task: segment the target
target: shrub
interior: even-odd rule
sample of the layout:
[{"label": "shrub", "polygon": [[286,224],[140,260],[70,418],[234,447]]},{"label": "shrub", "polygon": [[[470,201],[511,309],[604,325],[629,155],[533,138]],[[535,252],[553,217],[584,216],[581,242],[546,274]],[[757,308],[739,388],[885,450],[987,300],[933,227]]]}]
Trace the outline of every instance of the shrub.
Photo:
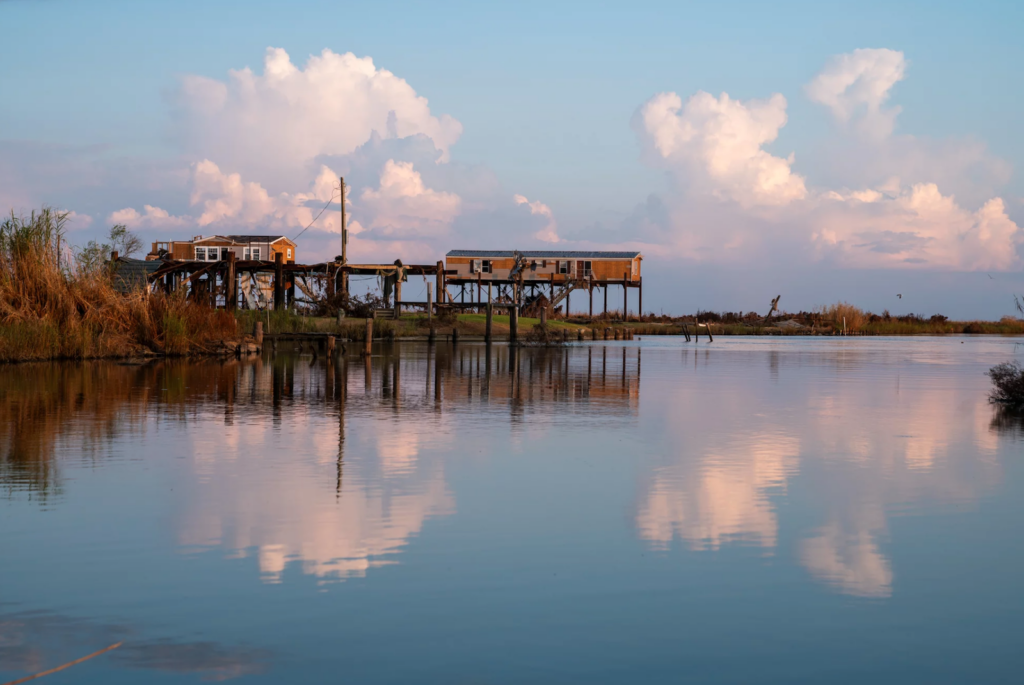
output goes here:
[{"label": "shrub", "polygon": [[1019,408],[1024,407],[1024,368],[1016,361],[1000,363],[992,368],[987,372],[994,386],[990,396],[992,402],[1010,407]]}]

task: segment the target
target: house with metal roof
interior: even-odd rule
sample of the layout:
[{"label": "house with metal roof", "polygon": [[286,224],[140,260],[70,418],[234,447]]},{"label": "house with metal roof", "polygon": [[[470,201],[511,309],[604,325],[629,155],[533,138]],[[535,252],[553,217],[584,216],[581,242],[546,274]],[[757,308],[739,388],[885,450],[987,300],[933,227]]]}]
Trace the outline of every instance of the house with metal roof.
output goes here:
[{"label": "house with metal roof", "polygon": [[207,237],[195,236],[192,240],[157,242],[153,242],[151,251],[147,256],[147,260],[204,261],[214,262],[228,259],[228,253],[234,253],[237,261],[274,261],[276,253],[281,253],[285,263],[294,263],[296,258],[296,244],[284,235],[216,235]]},{"label": "house with metal roof", "polygon": [[[569,296],[574,289],[590,290],[590,310],[593,314],[593,291],[603,288],[606,312],[609,286],[623,287],[623,310],[627,308],[627,288],[637,288],[640,292],[640,302],[642,306],[641,252],[635,251],[580,251],[452,250],[447,253],[444,271],[446,290],[442,295],[452,302],[458,301],[465,302],[468,291],[470,303],[483,301],[486,286],[496,286],[499,299],[512,298],[517,302],[526,302],[544,296],[552,308],[564,301],[568,312]],[[449,285],[461,288],[458,296],[446,289]]]}]

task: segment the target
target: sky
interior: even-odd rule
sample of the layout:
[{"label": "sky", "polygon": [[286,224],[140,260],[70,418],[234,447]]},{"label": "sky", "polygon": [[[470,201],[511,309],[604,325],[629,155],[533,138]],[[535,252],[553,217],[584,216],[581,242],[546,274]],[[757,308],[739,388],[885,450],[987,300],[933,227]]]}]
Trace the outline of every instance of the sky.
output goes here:
[{"label": "sky", "polygon": [[6,48],[0,58],[0,210],[26,213],[45,205],[71,212],[70,241],[81,245],[122,222],[149,241],[239,232],[297,235],[299,261],[318,261],[339,254],[338,175],[346,176],[351,261],[434,262],[450,249],[637,249],[643,254],[644,310],[680,314],[702,309],[764,312],[777,294],[785,311],[808,309],[842,300],[876,311],[990,319],[1013,314],[1013,293],[1024,294],[1024,182],[1017,170],[1024,158],[1024,137],[1017,122],[1024,5],[1009,2],[427,3],[116,2],[57,0],[0,0]]}]

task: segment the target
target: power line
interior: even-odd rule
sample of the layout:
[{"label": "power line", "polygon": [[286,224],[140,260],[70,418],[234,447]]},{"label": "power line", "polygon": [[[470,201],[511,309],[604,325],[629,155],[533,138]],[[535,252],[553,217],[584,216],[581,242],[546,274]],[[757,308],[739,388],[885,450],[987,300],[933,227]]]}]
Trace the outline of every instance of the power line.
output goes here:
[{"label": "power line", "polygon": [[325,206],[321,210],[313,220],[301,231],[292,239],[293,242],[298,239],[301,235],[313,225],[327,209],[333,202],[337,195],[332,190],[332,196]]}]

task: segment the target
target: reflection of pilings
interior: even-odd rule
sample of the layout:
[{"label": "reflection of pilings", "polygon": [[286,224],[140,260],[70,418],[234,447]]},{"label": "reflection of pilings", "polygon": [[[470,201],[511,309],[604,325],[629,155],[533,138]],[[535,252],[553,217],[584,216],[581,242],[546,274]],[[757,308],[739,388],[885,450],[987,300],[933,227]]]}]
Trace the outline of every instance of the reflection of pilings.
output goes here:
[{"label": "reflection of pilings", "polygon": [[435,347],[434,358],[434,392],[435,410],[439,412],[441,411],[443,398],[442,393],[442,379],[441,366],[438,349]]},{"label": "reflection of pilings", "polygon": [[273,361],[272,376],[272,413],[275,426],[280,424],[281,414],[281,404],[284,381],[284,370],[283,359],[278,358]]},{"label": "reflection of pilings", "polygon": [[338,454],[336,462],[336,498],[340,498],[343,482],[344,448],[345,438],[346,392],[348,377],[348,362],[346,358],[342,357],[336,367],[336,381],[338,400],[339,417],[338,422],[339,435],[338,442]]},{"label": "reflection of pilings", "polygon": [[400,372],[401,360],[400,355],[395,355],[392,370],[393,378],[392,382],[393,388],[393,396],[392,400],[393,407],[396,411],[401,408],[400,389]]},{"label": "reflection of pilings", "polygon": [[364,394],[369,395],[372,391],[372,357],[368,355],[363,356],[364,364]]}]

